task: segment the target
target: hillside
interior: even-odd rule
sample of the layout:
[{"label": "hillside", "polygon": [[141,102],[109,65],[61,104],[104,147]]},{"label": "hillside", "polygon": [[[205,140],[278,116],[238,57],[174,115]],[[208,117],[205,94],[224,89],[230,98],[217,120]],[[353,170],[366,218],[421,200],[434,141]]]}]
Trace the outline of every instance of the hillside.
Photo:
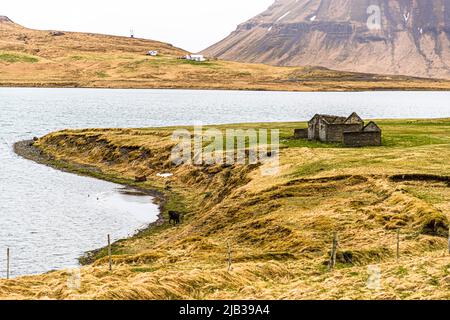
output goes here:
[{"label": "hillside", "polygon": [[[261,176],[258,166],[174,166],[169,158],[174,143],[171,139],[173,128],[67,130],[53,133],[39,139],[31,150],[28,143],[16,145],[16,151],[32,159],[69,171],[153,190],[159,190],[164,220],[130,239],[117,242],[113,247],[113,273],[109,272],[105,249],[83,261],[90,264],[81,269],[81,287],[69,288],[70,271],[55,271],[43,275],[0,281],[0,298],[80,299],[450,299],[450,257],[447,252],[450,204],[449,169],[450,119],[430,120],[390,120],[378,121],[384,133],[383,147],[352,149],[339,146],[291,139],[294,128],[305,127],[304,123],[256,124],[236,125],[232,128],[281,128],[281,170],[277,176]],[[339,235],[338,265],[331,273],[327,268],[334,231]],[[367,287],[371,265],[377,265],[381,271],[381,284],[376,288]],[[168,223],[168,210],[177,210],[184,213],[181,225],[173,226]],[[136,184],[133,177],[148,174],[149,182]],[[228,271],[228,243],[232,249],[232,270]],[[397,260],[397,230],[400,231],[400,256]],[[170,172],[174,176],[167,179],[156,176],[161,172]]]},{"label": "hillside", "polygon": [[[450,0],[428,1],[410,0],[278,0],[266,11],[238,26],[237,30],[225,39],[205,50],[205,54],[223,59],[245,62],[254,62],[285,66],[321,66],[337,70],[426,77],[450,79]],[[381,22],[378,28],[374,26],[374,21]],[[375,4],[380,10],[373,10]],[[379,14],[380,19],[374,18]]]},{"label": "hillside", "polygon": [[[302,91],[333,90],[450,90],[450,81],[429,80],[406,77],[383,76],[364,73],[338,72],[323,68],[309,67],[276,67],[260,64],[252,64],[214,60],[202,64],[178,59],[185,51],[167,44],[149,40],[94,34],[70,32],[32,30],[16,24],[6,17],[0,17],[0,86],[53,87],[133,88],[187,88],[200,89],[273,90]],[[157,57],[148,57],[144,54],[150,50],[158,50],[161,54]]]}]

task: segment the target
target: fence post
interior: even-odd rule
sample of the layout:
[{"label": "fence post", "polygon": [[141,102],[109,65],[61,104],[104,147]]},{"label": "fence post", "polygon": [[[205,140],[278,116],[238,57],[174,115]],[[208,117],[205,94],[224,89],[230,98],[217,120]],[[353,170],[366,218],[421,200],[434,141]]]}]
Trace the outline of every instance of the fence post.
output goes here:
[{"label": "fence post", "polygon": [[333,270],[335,268],[336,264],[337,253],[338,243],[338,232],[334,232],[332,249],[331,254],[329,266],[329,270]]},{"label": "fence post", "polygon": [[400,229],[398,229],[397,232],[397,260],[400,260]]},{"label": "fence post", "polygon": [[227,244],[228,250],[228,272],[230,272],[232,268],[232,251],[230,242],[228,240]]},{"label": "fence post", "polygon": [[7,278],[9,281],[10,277],[10,248],[7,248]]},{"label": "fence post", "polygon": [[108,249],[109,265],[109,271],[112,271],[112,258],[111,241],[109,233],[107,237],[108,239]]},{"label": "fence post", "polygon": [[448,244],[449,256],[450,254],[450,226],[449,228],[449,235]]}]

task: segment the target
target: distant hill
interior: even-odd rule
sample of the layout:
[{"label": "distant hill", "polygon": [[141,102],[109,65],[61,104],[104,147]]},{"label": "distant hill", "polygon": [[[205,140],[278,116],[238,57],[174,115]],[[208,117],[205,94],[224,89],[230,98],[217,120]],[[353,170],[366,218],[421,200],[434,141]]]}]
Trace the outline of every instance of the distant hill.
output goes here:
[{"label": "distant hill", "polygon": [[[307,67],[276,67],[267,65],[232,62],[212,59],[206,62],[196,62],[178,59],[188,52],[163,42],[149,40],[89,33],[68,32],[51,30],[32,30],[16,24],[6,17],[0,16],[0,86],[53,87],[137,88],[168,88],[266,90],[312,91],[323,90],[343,91],[348,90],[384,90],[388,89],[403,90],[441,90],[450,88],[450,82],[377,75],[365,73],[337,72],[325,68]],[[157,57],[145,56],[150,49],[160,52]]]},{"label": "distant hill", "polygon": [[34,30],[23,27],[13,22],[7,16],[0,16],[0,50],[7,51],[17,51],[32,55],[38,55],[43,58],[53,59],[54,58],[60,58],[62,54],[73,52],[96,53],[144,53],[151,49],[158,50],[163,54],[176,55],[184,55],[186,51],[165,43],[149,40],[97,34],[89,33],[65,32],[51,30],[47,31]]},{"label": "distant hill", "polygon": [[239,26],[232,34],[222,41],[205,50],[205,54],[223,59],[245,62],[255,62],[283,66],[321,66],[337,70],[426,77],[450,79],[450,0],[425,1],[421,0],[277,0],[269,9]]}]

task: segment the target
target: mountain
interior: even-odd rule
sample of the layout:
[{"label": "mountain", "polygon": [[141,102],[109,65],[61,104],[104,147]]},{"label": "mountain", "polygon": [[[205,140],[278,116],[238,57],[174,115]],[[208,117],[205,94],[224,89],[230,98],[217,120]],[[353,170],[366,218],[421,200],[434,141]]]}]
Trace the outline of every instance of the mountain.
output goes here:
[{"label": "mountain", "polygon": [[[168,88],[257,90],[324,91],[385,90],[449,90],[450,81],[384,76],[372,74],[344,72],[315,67],[285,67],[217,60],[213,60],[201,63],[179,59],[188,52],[166,43],[143,39],[96,34],[48,30],[34,30],[18,25],[6,17],[0,16],[0,86],[19,87],[84,87],[107,88]],[[158,56],[152,57],[145,55],[151,49],[159,52]]]},{"label": "mountain", "polygon": [[321,66],[337,70],[441,78],[450,78],[450,0],[278,0],[264,12],[242,24],[227,38],[205,50],[204,54],[223,59],[248,62],[259,62],[282,66]]},{"label": "mountain", "polygon": [[12,23],[12,21],[6,16],[4,16],[0,15],[0,23]]}]

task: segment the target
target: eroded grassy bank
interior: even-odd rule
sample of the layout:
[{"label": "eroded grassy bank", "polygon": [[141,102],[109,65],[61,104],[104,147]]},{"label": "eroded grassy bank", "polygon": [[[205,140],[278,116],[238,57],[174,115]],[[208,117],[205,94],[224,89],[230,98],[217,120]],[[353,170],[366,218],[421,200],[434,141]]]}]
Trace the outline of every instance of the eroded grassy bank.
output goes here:
[{"label": "eroded grassy bank", "polygon": [[[114,272],[109,274],[103,251],[96,253],[92,264],[82,268],[81,286],[77,291],[67,287],[68,272],[60,271],[44,275],[0,282],[0,296],[9,298],[164,299],[230,299],[234,298],[303,299],[409,299],[450,298],[450,259],[447,248],[450,189],[445,179],[413,179],[422,176],[445,177],[449,173],[450,119],[438,120],[380,121],[384,134],[384,146],[379,148],[348,149],[338,146],[291,140],[293,129],[304,124],[292,123],[221,126],[217,128],[280,128],[282,133],[281,172],[275,177],[261,176],[259,166],[174,166],[169,157],[174,144],[171,138],[173,128],[137,129],[69,130],[48,134],[33,145],[56,166],[64,165],[66,169],[87,168],[83,173],[101,178],[110,177],[127,184],[134,184],[134,176],[148,175],[150,181],[137,185],[142,188],[161,191],[170,199],[168,207],[162,211],[165,216],[169,207],[184,213],[183,224],[174,227],[165,222],[117,244],[114,249]],[[326,267],[334,230],[339,232],[338,269],[330,273]],[[378,264],[382,271],[382,286],[378,291],[367,288],[368,265]],[[233,271],[227,271],[227,243],[232,246]],[[396,261],[396,233],[399,228],[401,232],[401,257]],[[157,174],[167,172],[174,174],[169,178],[161,178]],[[397,179],[400,174],[409,179]]]}]

